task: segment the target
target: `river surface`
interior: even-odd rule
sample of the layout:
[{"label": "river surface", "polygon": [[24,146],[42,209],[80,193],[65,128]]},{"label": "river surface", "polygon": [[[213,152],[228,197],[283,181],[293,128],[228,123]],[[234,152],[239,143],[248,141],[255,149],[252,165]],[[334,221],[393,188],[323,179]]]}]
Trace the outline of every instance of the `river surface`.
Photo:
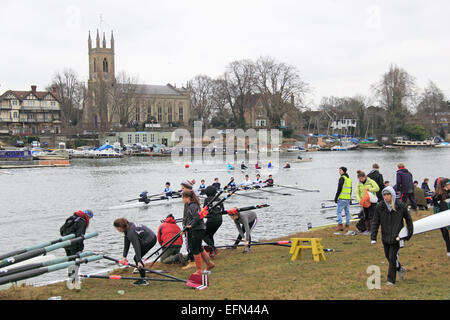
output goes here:
[{"label": "river surface", "polygon": [[[145,190],[152,194],[161,193],[166,181],[170,181],[174,190],[179,190],[180,184],[184,179],[196,179],[196,188],[203,177],[210,186],[216,176],[224,186],[233,175],[238,183],[244,180],[244,173],[239,170],[225,172],[226,164],[193,164],[187,169],[183,164],[172,162],[170,157],[164,158],[126,157],[118,159],[72,159],[69,168],[46,168],[12,169],[0,175],[1,220],[0,225],[0,254],[59,238],[59,228],[72,213],[81,209],[90,209],[95,213],[86,233],[99,232],[98,236],[85,241],[85,249],[120,258],[123,250],[123,237],[112,225],[115,218],[124,217],[133,222],[146,225],[156,233],[161,220],[171,213],[178,219],[183,215],[182,202],[172,204],[122,210],[109,210],[107,208],[121,204],[124,200],[136,198]],[[321,192],[304,192],[292,189],[277,190],[291,195],[283,195],[261,192],[257,196],[265,199],[256,199],[235,194],[225,202],[225,209],[267,203],[270,207],[257,210],[258,222],[252,233],[252,240],[262,240],[275,238],[306,230],[309,222],[313,227],[335,222],[335,209],[321,210],[321,204],[334,205],[330,200],[334,199],[339,177],[338,167],[346,166],[355,190],[357,180],[355,172],[359,169],[369,173],[374,162],[378,163],[385,180],[395,185],[396,164],[402,161],[420,185],[424,178],[429,178],[432,190],[434,180],[439,176],[449,176],[450,149],[425,149],[337,151],[302,153],[304,157],[313,157],[313,162],[295,163],[296,153],[281,153],[279,161],[281,167],[287,160],[292,164],[290,169],[267,169],[267,162],[260,161],[264,168],[261,172],[263,180],[267,179],[267,174],[272,173],[276,184],[287,185]],[[215,235],[216,245],[231,244],[238,233],[231,219],[225,215],[223,224]],[[111,262],[104,259],[81,267],[80,273],[90,273],[117,267]],[[55,271],[29,280],[28,283],[44,283],[66,278],[66,271]],[[64,249],[59,249],[50,253],[56,256],[64,256]],[[135,251],[131,247],[127,258],[131,261]],[[255,170],[248,171],[251,180],[255,180]],[[355,207],[351,211],[356,213],[360,210]],[[216,169],[223,171],[206,171]],[[152,251],[159,247],[158,243]],[[240,162],[234,164],[239,167]]]}]

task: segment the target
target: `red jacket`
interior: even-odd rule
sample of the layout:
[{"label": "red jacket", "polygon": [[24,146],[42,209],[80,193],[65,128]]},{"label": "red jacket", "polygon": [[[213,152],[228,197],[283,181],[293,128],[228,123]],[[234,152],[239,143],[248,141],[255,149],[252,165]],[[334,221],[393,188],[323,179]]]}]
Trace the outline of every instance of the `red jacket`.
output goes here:
[{"label": "red jacket", "polygon": [[[177,225],[175,219],[171,217],[169,217],[165,219],[164,223],[159,226],[157,234],[157,239],[160,245],[164,244],[172,238],[181,231],[180,227]],[[182,235],[172,244],[175,245],[180,245],[180,247],[183,243]]]}]

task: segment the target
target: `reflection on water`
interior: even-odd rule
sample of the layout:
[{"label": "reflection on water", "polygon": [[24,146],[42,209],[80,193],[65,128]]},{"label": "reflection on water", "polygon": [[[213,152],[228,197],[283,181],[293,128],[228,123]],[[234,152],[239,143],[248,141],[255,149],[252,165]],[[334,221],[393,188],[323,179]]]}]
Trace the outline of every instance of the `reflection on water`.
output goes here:
[{"label": "reflection on water", "polygon": [[[116,257],[121,257],[123,246],[122,236],[111,226],[115,218],[124,217],[133,222],[145,224],[156,232],[161,220],[171,212],[176,218],[182,217],[183,206],[181,202],[169,205],[151,206],[147,209],[139,208],[108,211],[108,207],[119,205],[122,201],[138,197],[139,193],[145,190],[152,194],[161,193],[166,182],[171,182],[173,189],[179,189],[180,182],[186,179],[196,179],[198,185],[203,177],[209,186],[216,176],[224,186],[233,175],[238,183],[244,180],[244,174],[239,170],[232,172],[207,170],[226,169],[226,164],[192,164],[188,169],[181,163],[175,164],[168,158],[154,158],[129,157],[118,159],[73,159],[69,168],[41,168],[8,170],[12,174],[0,174],[0,196],[2,205],[0,231],[0,253],[6,252],[58,238],[60,227],[68,216],[80,209],[91,209],[95,213],[87,232],[98,231],[100,235],[85,242],[85,249],[100,252]],[[257,195],[267,199],[256,199],[235,195],[225,202],[225,208],[267,203],[270,207],[258,210],[258,223],[251,237],[256,240],[270,239],[306,230],[308,221],[315,226],[334,222],[329,217],[334,215],[334,209],[320,211],[321,203],[334,204],[326,201],[334,199],[339,177],[338,170],[340,166],[346,166],[356,188],[356,171],[360,169],[369,174],[373,163],[377,162],[385,179],[395,185],[396,163],[403,162],[412,173],[415,180],[422,182],[425,177],[430,178],[430,187],[437,176],[449,176],[448,165],[450,158],[450,149],[424,149],[420,150],[365,150],[342,152],[315,152],[306,154],[313,158],[313,162],[295,163],[296,153],[281,154],[279,162],[281,166],[289,160],[292,168],[275,170],[267,168],[267,163],[263,162],[262,179],[266,179],[269,173],[274,172],[275,184],[294,185],[306,189],[319,189],[320,192],[302,192],[291,189],[282,189],[286,196],[264,192]],[[224,223],[216,234],[216,244],[230,244],[229,238],[236,237],[237,231],[230,218],[224,216]],[[102,260],[82,267],[83,272],[90,272],[113,266],[112,262]],[[33,279],[33,281],[45,281],[65,278],[65,271],[59,271]],[[62,249],[52,252],[58,256],[65,255]],[[254,180],[255,170],[249,170],[250,180]],[[130,250],[129,259],[135,253]],[[239,169],[240,161],[234,165]],[[359,212],[356,207],[352,212]]]}]

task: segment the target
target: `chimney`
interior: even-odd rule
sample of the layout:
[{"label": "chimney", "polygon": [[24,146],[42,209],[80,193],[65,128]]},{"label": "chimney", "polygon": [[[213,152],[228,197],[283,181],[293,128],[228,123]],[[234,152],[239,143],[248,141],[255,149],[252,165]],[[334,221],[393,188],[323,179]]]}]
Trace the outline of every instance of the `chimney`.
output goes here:
[{"label": "chimney", "polygon": [[31,90],[34,94],[36,91],[37,86],[35,85],[31,85]]}]

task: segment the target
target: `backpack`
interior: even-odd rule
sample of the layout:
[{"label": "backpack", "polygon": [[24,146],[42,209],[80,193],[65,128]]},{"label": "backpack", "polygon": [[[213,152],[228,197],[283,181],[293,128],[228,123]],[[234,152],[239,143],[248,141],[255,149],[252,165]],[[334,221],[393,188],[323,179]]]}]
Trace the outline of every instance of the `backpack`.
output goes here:
[{"label": "backpack", "polygon": [[68,218],[67,218],[65,222],[60,228],[60,235],[63,236],[70,235],[68,234],[74,233],[76,225],[76,221],[77,222],[82,218],[75,215],[73,215]]}]

